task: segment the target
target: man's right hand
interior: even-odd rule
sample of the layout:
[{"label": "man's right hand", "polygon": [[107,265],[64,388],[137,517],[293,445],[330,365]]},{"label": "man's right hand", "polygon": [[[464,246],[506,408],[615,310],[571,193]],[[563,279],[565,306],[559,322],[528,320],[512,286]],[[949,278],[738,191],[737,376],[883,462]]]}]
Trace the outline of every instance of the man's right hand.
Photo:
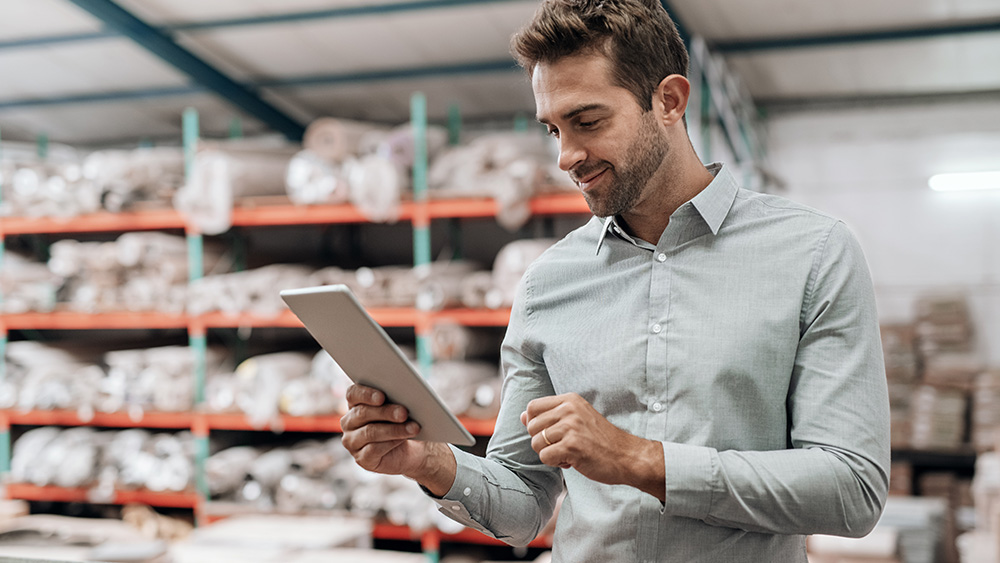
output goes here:
[{"label": "man's right hand", "polygon": [[450,489],[455,477],[456,462],[450,449],[446,444],[411,440],[419,431],[419,424],[409,419],[406,407],[386,402],[385,394],[376,389],[359,385],[351,385],[346,394],[349,410],[340,420],[343,433],[342,442],[360,466],[370,471],[386,474],[400,474],[414,479],[437,496],[442,496]]}]

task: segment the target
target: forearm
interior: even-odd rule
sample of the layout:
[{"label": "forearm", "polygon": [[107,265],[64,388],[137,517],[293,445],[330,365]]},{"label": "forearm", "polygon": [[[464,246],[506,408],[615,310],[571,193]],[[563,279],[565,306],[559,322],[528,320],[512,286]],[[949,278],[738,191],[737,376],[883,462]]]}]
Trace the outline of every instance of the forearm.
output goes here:
[{"label": "forearm", "polygon": [[454,454],[447,444],[429,442],[425,444],[426,455],[423,462],[417,470],[410,472],[406,476],[416,481],[433,495],[441,498],[452,488],[456,475],[457,466]]},{"label": "forearm", "polygon": [[767,452],[717,451],[713,448],[669,444],[664,445],[666,457],[666,511],[672,514],[699,519],[709,524],[759,532],[790,534],[822,533],[858,537],[870,531],[878,519],[886,498],[888,477],[881,463],[851,453],[830,448],[815,447]]}]

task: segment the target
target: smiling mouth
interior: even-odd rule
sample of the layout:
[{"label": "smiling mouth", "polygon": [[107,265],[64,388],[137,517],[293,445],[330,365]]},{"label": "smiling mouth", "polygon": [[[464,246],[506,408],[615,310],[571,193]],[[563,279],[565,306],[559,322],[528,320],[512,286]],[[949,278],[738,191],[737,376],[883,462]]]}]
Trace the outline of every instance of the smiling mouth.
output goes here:
[{"label": "smiling mouth", "polygon": [[578,181],[577,183],[580,188],[585,191],[589,188],[606,173],[608,169],[606,168],[599,172],[583,180]]}]

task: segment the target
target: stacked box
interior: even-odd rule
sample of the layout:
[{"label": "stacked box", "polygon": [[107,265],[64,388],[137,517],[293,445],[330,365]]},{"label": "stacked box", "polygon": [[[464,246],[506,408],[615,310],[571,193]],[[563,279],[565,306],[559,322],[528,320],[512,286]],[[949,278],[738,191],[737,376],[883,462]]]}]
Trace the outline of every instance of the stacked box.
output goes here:
[{"label": "stacked box", "polygon": [[880,328],[889,393],[891,420],[891,444],[894,449],[909,449],[912,432],[911,427],[911,398],[919,376],[919,369],[915,345],[914,326],[910,324],[884,325]]},{"label": "stacked box", "polygon": [[964,442],[966,430],[966,418],[967,398],[965,393],[959,390],[927,385],[922,385],[917,387],[913,397],[912,412],[912,432],[911,443],[913,448],[932,450],[954,450],[960,448]]},{"label": "stacked box", "polygon": [[911,463],[907,461],[897,461],[890,464],[890,472],[889,495],[910,496],[914,494],[912,483],[913,483],[913,467]]},{"label": "stacked box", "polygon": [[992,371],[984,373],[977,377],[972,394],[971,441],[977,451],[982,452],[996,449],[1000,440],[1000,371]]},{"label": "stacked box", "polygon": [[972,323],[969,315],[967,302],[964,296],[929,296],[917,300],[916,305],[917,322],[915,326],[915,334],[919,350],[924,357],[943,352],[969,352],[972,348]]}]

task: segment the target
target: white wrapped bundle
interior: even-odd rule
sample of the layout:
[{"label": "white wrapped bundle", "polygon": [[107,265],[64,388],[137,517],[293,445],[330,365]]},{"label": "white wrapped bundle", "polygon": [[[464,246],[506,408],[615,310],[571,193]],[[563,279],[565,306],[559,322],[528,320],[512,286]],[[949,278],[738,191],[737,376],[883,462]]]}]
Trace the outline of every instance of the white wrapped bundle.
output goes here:
[{"label": "white wrapped bundle", "polygon": [[[456,414],[463,415],[476,403],[476,394],[482,385],[491,383],[498,379],[499,370],[496,364],[485,362],[442,361],[434,363],[428,381],[441,397],[447,407]],[[486,404],[479,406],[488,408],[493,404],[494,396],[488,396],[484,393],[480,398]]]},{"label": "white wrapped bundle", "polygon": [[47,445],[59,436],[60,429],[53,427],[40,427],[28,431],[15,441],[12,448],[11,467],[11,479],[15,482],[29,482],[31,472]]},{"label": "white wrapped bundle", "polygon": [[[125,410],[137,415],[146,410],[165,412],[177,412],[190,410],[194,403],[194,352],[187,346],[166,346],[157,348],[113,351],[105,354],[104,360],[108,367],[107,377],[101,383],[101,396],[97,408],[104,412],[115,412]],[[210,375],[231,369],[225,349],[211,346],[206,353],[206,373]]]},{"label": "white wrapped bundle", "polygon": [[91,350],[67,348],[27,341],[18,341],[7,344],[7,377],[3,384],[1,407],[26,410],[77,409],[85,421],[93,411],[93,406],[97,401],[97,387],[103,376],[103,370],[95,364],[99,358]]},{"label": "white wrapped bundle", "polygon": [[0,269],[0,290],[3,296],[3,312],[13,314],[32,312],[50,312],[55,308],[56,294],[61,284],[60,278],[52,273],[44,263],[32,260],[15,252],[6,252],[3,265]]},{"label": "white wrapped bundle", "polygon": [[138,202],[157,202],[168,203],[184,180],[184,157],[182,147],[156,147],[152,148],[141,148],[129,151],[99,151],[92,153],[85,158],[82,165],[82,177],[93,184],[101,195],[103,207],[109,211],[116,212],[128,209]]},{"label": "white wrapped bundle", "polygon": [[373,124],[334,118],[319,118],[310,123],[305,132],[303,140],[303,147],[329,163],[341,163],[350,157],[372,152],[377,145],[385,136],[386,131],[383,127]]},{"label": "white wrapped bundle", "polygon": [[308,150],[304,150],[299,152],[289,161],[285,177],[285,187],[290,200],[297,205],[323,204],[337,204],[346,203],[350,197],[348,181],[340,166],[331,163]]},{"label": "white wrapped bundle", "polygon": [[518,285],[528,266],[556,241],[552,239],[522,239],[507,244],[498,253],[493,264],[493,288],[486,296],[486,305],[491,308],[509,307],[512,303]]},{"label": "white wrapped bundle", "polygon": [[369,221],[394,223],[399,217],[402,194],[411,188],[411,179],[405,167],[377,154],[369,154],[356,159],[349,160],[345,165],[349,185],[350,200]]},{"label": "white wrapped bundle", "polygon": [[472,263],[459,261],[438,261],[426,266],[417,267],[414,272],[418,280],[416,303],[417,308],[424,310],[439,310],[447,308],[461,306],[462,281],[471,274],[477,267]]},{"label": "white wrapped bundle", "polygon": [[235,493],[244,482],[252,464],[261,455],[257,449],[249,446],[237,446],[222,450],[210,456],[206,461],[205,469],[207,482],[209,489],[209,494],[213,497]]},{"label": "white wrapped bundle", "polygon": [[236,405],[245,413],[253,426],[261,428],[269,424],[274,428],[280,428],[280,421],[278,417],[281,392],[288,380],[306,377],[311,369],[312,355],[300,352],[281,352],[256,356],[241,363],[236,370],[239,386],[236,397]]},{"label": "white wrapped bundle", "polygon": [[230,315],[237,315],[246,313],[272,317],[278,315],[287,308],[280,298],[279,289],[307,287],[311,285],[311,281],[314,270],[306,266],[294,264],[273,264],[259,268],[238,272],[205,276],[189,284],[187,310],[189,314],[196,315],[217,311]]},{"label": "white wrapped bundle", "polygon": [[460,299],[463,306],[468,308],[479,309],[487,307],[487,296],[493,288],[493,275],[492,271],[479,271],[471,273],[462,280],[460,290]]},{"label": "white wrapped bundle", "polygon": [[284,195],[284,178],[290,155],[284,150],[251,150],[247,149],[233,150],[207,149],[197,153],[189,182],[176,192],[173,205],[185,217],[187,221],[201,232],[210,235],[220,234],[230,228],[232,211],[235,201],[241,197],[273,195]]},{"label": "white wrapped bundle", "polygon": [[490,355],[495,356],[499,349],[500,343],[495,333],[488,330],[474,328],[461,325],[457,323],[444,321],[435,323],[432,328],[429,338],[432,356],[439,361],[463,361]]},{"label": "white wrapped bundle", "polygon": [[332,399],[331,412],[346,413],[348,407],[346,397],[347,390],[353,383],[336,361],[324,350],[320,350],[313,358],[310,373],[310,378],[324,383],[326,387],[324,391]]},{"label": "white wrapped bundle", "polygon": [[298,513],[308,510],[333,510],[346,508],[347,500],[343,495],[339,494],[334,485],[325,479],[311,478],[294,472],[284,475],[281,479],[274,493],[276,509],[285,513]]},{"label": "white wrapped bundle", "polygon": [[[118,469],[117,487],[124,489],[143,488],[157,492],[181,492],[191,487],[193,480],[193,439],[190,432],[181,432],[177,434],[162,434],[151,435],[147,432],[131,432],[135,429],[119,432],[112,441],[116,451],[113,457]],[[131,433],[123,439],[122,434]]]},{"label": "white wrapped bundle", "polygon": [[[389,131],[375,149],[375,153],[406,169],[413,166],[415,155],[415,140],[412,126],[407,124],[395,128]],[[448,132],[444,127],[430,126],[426,130],[425,139],[428,159],[432,161],[447,144]]]}]

